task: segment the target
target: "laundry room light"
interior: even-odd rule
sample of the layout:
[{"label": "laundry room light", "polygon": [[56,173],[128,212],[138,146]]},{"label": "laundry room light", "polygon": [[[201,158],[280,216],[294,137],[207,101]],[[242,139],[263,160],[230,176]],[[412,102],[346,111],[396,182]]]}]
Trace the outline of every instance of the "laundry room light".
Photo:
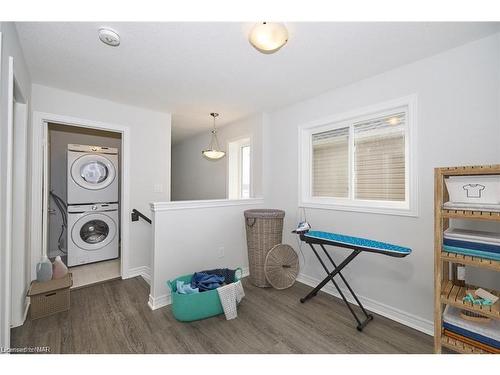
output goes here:
[{"label": "laundry room light", "polygon": [[216,123],[215,125],[216,119],[219,115],[218,113],[209,113],[213,118],[213,128],[211,132],[211,139],[209,145],[207,149],[202,151],[202,155],[206,158],[210,160],[219,160],[225,156],[226,152],[221,150],[218,140],[217,136]]},{"label": "laundry room light", "polygon": [[250,32],[249,40],[253,47],[262,53],[269,54],[276,52],[288,42],[288,32],[284,24],[280,23],[273,23],[263,22],[254,26]]}]

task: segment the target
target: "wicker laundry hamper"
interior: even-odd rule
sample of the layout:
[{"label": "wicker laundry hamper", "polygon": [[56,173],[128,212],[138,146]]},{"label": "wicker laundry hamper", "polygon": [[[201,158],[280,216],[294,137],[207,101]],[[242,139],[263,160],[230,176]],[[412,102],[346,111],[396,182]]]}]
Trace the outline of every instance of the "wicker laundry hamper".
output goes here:
[{"label": "wicker laundry hamper", "polygon": [[285,215],[285,211],[273,209],[253,209],[244,211],[250,273],[249,279],[251,283],[259,287],[269,287],[271,286],[266,279],[264,266],[267,254],[272,247],[282,242],[283,219]]}]

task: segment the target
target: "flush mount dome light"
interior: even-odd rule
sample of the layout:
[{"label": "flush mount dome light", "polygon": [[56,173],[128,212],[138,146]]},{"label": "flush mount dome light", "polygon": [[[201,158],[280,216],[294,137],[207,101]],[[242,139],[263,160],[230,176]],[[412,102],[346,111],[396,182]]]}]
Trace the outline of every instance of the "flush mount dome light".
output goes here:
[{"label": "flush mount dome light", "polygon": [[216,123],[215,125],[216,118],[220,115],[217,113],[209,113],[213,118],[213,128],[211,132],[211,140],[207,149],[202,151],[202,155],[206,158],[210,160],[218,160],[224,157],[226,153],[220,148],[217,136]]},{"label": "flush mount dome light", "polygon": [[264,22],[255,25],[250,32],[249,40],[253,47],[262,53],[269,54],[276,52],[288,42],[288,32],[284,24],[280,23],[272,23]]},{"label": "flush mount dome light", "polygon": [[100,28],[98,32],[99,39],[105,44],[114,47],[116,47],[120,45],[120,37],[118,33],[114,30],[109,28]]}]

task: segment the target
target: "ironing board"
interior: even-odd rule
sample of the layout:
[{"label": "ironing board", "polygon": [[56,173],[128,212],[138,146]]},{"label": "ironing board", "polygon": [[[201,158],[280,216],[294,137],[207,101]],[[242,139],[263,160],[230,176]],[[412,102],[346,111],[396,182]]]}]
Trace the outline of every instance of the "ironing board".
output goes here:
[{"label": "ironing board", "polygon": [[[373,319],[372,315],[367,313],[364,307],[340,271],[363,251],[375,253],[395,257],[405,257],[411,253],[411,249],[378,241],[332,233],[319,231],[298,232],[301,240],[309,245],[321,264],[328,276],[321,282],[307,295],[299,300],[302,304],[313,297],[330,281],[332,282],[347,306],[357,323],[357,330],[362,331],[365,326]],[[334,279],[335,275],[339,275],[365,316],[363,322],[359,318]],[[324,245],[347,248],[353,250],[338,266],[327,251]],[[319,245],[331,263],[334,269],[330,271],[314,246]]]}]

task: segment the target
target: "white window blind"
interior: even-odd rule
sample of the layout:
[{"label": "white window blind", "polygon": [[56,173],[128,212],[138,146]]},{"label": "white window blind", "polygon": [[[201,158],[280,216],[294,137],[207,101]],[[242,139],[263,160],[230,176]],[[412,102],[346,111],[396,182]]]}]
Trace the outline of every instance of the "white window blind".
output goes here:
[{"label": "white window blind", "polygon": [[405,126],[406,116],[404,111],[386,116],[359,122],[354,124],[354,169],[355,199],[393,201],[405,201]]},{"label": "white window blind", "polygon": [[347,198],[349,194],[349,128],[347,127],[314,134],[312,136],[312,186],[313,196],[322,197],[330,197]]},{"label": "white window blind", "polygon": [[417,146],[416,115],[417,95],[412,95],[383,103],[318,120],[299,127],[299,204],[304,207],[411,216],[418,215],[417,177],[416,154]]}]

